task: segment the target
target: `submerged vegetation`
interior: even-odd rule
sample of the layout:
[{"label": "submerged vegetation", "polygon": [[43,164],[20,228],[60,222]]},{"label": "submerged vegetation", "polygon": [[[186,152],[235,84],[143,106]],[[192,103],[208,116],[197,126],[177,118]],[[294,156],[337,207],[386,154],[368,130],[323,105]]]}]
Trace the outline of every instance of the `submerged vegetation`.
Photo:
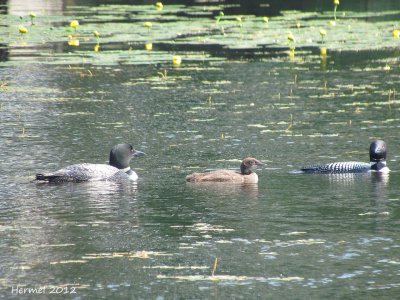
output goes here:
[{"label": "submerged vegetation", "polygon": [[[153,5],[106,5],[94,7],[69,6],[64,14],[52,15],[45,11],[31,12],[25,16],[7,15],[0,15],[0,32],[2,47],[15,49],[9,57],[9,61],[18,61],[21,50],[27,48],[32,49],[31,61],[24,55],[23,62],[69,64],[78,59],[93,64],[113,64],[122,62],[130,64],[142,64],[158,62],[171,63],[173,56],[179,55],[186,61],[221,59],[234,56],[241,57],[243,53],[251,53],[253,58],[270,56],[285,57],[288,49],[290,56],[299,55],[320,54],[324,56],[329,52],[346,51],[358,52],[365,50],[394,49],[398,46],[399,29],[392,21],[400,12],[396,11],[376,12],[362,12],[340,11],[339,1],[335,0],[332,4],[332,11],[317,12],[284,11],[278,16],[226,15],[223,5],[213,6],[196,6],[168,5],[158,2]],[[99,32],[102,32],[100,45]]]}]

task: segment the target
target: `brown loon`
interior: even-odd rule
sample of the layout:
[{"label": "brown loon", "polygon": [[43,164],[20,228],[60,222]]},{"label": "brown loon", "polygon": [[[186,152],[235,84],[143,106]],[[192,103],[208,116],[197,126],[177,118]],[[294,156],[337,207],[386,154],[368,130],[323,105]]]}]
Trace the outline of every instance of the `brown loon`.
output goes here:
[{"label": "brown loon", "polygon": [[216,182],[239,183],[258,183],[258,175],[253,170],[259,165],[264,165],[261,161],[251,157],[246,157],[242,162],[240,167],[240,171],[226,170],[217,170],[208,172],[200,173],[195,173],[191,174],[186,177],[186,181],[191,182]]}]

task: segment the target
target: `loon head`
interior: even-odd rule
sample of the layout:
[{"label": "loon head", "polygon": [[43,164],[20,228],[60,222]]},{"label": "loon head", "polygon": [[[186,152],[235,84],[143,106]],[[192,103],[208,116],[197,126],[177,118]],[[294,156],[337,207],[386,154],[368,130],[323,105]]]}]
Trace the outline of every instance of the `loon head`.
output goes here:
[{"label": "loon head", "polygon": [[247,175],[251,174],[253,170],[255,170],[258,165],[263,165],[263,163],[255,158],[249,157],[248,157],[244,159],[243,160],[240,167],[241,173],[241,174],[246,175]]},{"label": "loon head", "polygon": [[129,168],[129,165],[130,161],[133,157],[140,156],[144,155],[145,153],[134,149],[132,145],[128,144],[118,144],[113,147],[110,152],[109,163],[110,165],[115,167],[119,169],[124,169]]},{"label": "loon head", "polygon": [[370,154],[370,161],[373,162],[377,163],[378,162],[382,162],[386,161],[387,152],[387,148],[386,143],[382,140],[376,140],[371,143],[369,152]]}]

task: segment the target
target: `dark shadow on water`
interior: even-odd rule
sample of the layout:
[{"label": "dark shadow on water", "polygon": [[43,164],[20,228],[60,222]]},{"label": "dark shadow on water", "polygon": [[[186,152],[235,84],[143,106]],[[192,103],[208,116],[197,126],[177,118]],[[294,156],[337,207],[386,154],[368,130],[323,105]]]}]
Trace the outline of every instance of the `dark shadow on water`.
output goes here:
[{"label": "dark shadow on water", "polygon": [[9,50],[8,46],[4,44],[0,44],[0,62],[3,62],[8,60],[9,56]]}]

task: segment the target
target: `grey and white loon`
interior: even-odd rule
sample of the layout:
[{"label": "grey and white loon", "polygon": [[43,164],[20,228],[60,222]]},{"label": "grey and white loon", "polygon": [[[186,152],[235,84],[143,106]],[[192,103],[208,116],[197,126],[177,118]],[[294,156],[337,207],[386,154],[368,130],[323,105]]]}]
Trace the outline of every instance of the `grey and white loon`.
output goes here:
[{"label": "grey and white loon", "polygon": [[109,159],[109,165],[103,164],[95,164],[85,163],[72,165],[48,174],[36,174],[35,183],[52,183],[75,182],[110,180],[115,181],[127,179],[134,180],[138,180],[138,175],[129,167],[130,160],[134,157],[144,155],[144,153],[135,149],[129,144],[118,144],[111,149]]},{"label": "grey and white loon", "polygon": [[347,162],[337,162],[326,164],[318,164],[302,167],[301,170],[304,173],[363,173],[373,171],[383,173],[387,173],[391,171],[386,165],[387,147],[385,142],[381,140],[374,140],[371,144],[369,150],[370,159],[370,163],[358,162],[351,161]]}]

